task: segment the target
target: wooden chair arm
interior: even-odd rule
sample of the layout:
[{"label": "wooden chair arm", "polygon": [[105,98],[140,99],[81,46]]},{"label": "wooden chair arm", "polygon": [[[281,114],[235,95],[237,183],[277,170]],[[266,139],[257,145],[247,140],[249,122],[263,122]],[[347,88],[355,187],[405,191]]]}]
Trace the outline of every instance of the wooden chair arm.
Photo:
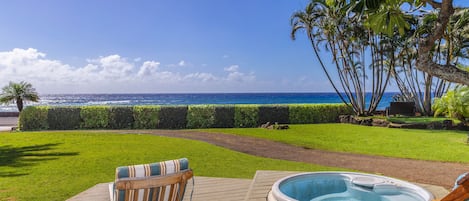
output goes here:
[{"label": "wooden chair arm", "polygon": [[469,197],[469,174],[466,174],[464,177],[459,180],[457,184],[459,185],[458,187],[448,194],[448,195],[441,199],[441,201],[464,201],[468,199]]},{"label": "wooden chair arm", "polygon": [[126,178],[120,179],[115,182],[115,188],[118,190],[132,190],[150,188],[155,188],[171,184],[182,183],[187,183],[187,181],[193,177],[193,170],[187,170],[180,172],[166,175],[158,176],[154,176],[134,178]]}]

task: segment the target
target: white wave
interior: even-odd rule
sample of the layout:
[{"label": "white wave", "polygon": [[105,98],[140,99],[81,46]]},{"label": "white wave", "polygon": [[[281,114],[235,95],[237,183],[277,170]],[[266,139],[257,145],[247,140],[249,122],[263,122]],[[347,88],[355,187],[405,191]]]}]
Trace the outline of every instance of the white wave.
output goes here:
[{"label": "white wave", "polygon": [[88,105],[127,105],[131,103],[131,101],[129,100],[121,100],[117,101],[91,101],[84,104]]}]

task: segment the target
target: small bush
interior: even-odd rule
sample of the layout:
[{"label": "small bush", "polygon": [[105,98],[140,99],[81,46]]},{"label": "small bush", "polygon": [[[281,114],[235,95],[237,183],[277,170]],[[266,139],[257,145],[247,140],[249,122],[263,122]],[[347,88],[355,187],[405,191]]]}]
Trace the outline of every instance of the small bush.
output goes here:
[{"label": "small bush", "polygon": [[78,107],[51,107],[48,111],[48,118],[47,116],[48,121],[49,129],[54,130],[66,130],[79,129],[81,120],[80,115],[80,108]]},{"label": "small bush", "polygon": [[158,128],[159,122],[159,115],[161,107],[159,106],[134,106],[133,110],[134,124],[134,128],[141,129],[154,129]]},{"label": "small bush", "polygon": [[195,106],[190,106],[188,107],[187,116],[187,128],[210,128],[213,126],[215,117],[215,107],[210,105],[193,105]]},{"label": "small bush", "polygon": [[159,127],[165,129],[181,129],[186,128],[187,120],[186,121],[188,107],[186,106],[163,106],[165,107],[161,107],[159,119]]},{"label": "small bush", "polygon": [[234,105],[227,105],[223,106],[216,106],[215,108],[214,121],[213,128],[233,128],[234,126],[234,118],[235,110]]},{"label": "small bush", "polygon": [[274,123],[277,122],[281,124],[288,124],[289,122],[289,109],[287,105],[261,105],[259,108],[259,120],[258,125],[264,124],[268,122]]},{"label": "small bush", "polygon": [[87,106],[81,108],[80,115],[82,120],[81,124],[81,128],[88,129],[103,129],[108,128],[109,122],[109,113],[110,107],[108,106]]},{"label": "small bush", "polygon": [[120,106],[115,106],[117,107],[112,107],[110,108],[109,123],[109,127],[112,129],[131,129],[133,126],[134,122],[133,113],[133,109],[132,107]]},{"label": "small bush", "polygon": [[49,110],[47,106],[30,106],[23,109],[19,116],[19,125],[20,130],[26,131],[35,130],[45,130],[49,128],[48,122],[47,117],[48,119],[48,110]]},{"label": "small bush", "polygon": [[259,126],[258,123],[258,115],[259,109],[258,105],[235,105],[235,117],[234,115],[235,125],[233,126],[240,128],[250,128]]}]

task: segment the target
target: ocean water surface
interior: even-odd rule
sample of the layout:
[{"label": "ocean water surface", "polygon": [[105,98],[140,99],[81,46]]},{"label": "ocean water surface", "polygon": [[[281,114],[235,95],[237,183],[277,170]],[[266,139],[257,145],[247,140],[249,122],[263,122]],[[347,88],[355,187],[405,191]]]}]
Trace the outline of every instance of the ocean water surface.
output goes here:
[{"label": "ocean water surface", "polygon": [[[183,105],[206,104],[290,104],[313,103],[342,103],[339,97],[336,93],[202,93],[184,94],[179,94],[50,94],[40,95],[40,101],[36,103],[30,102],[26,102],[26,106],[36,105],[47,106],[76,106],[99,105],[121,105],[125,106],[142,105]],[[383,97],[377,109],[383,109],[388,106],[394,95],[398,94],[398,92],[387,92]],[[17,111],[15,104],[0,105],[0,111]]]}]

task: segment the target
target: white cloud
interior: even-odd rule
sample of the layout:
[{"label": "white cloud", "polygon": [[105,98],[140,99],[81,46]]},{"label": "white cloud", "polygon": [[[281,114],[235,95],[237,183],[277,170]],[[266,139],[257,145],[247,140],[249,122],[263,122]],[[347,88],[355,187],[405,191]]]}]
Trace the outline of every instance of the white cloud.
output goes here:
[{"label": "white cloud", "polygon": [[191,73],[193,74],[189,74],[185,76],[184,75],[184,80],[201,80],[202,82],[215,81],[219,79],[212,74],[210,73]]},{"label": "white cloud", "polygon": [[237,72],[239,68],[239,66],[237,65],[231,65],[233,66],[225,67],[224,69],[225,71],[230,72]]},{"label": "white cloud", "polygon": [[134,69],[134,64],[129,62],[128,62],[126,58],[123,58],[118,55],[109,55],[111,56],[101,57],[98,59],[94,59],[88,60],[97,65],[101,68],[100,75],[108,78],[119,79],[125,78],[131,74]]},{"label": "white cloud", "polygon": [[160,64],[159,62],[151,61],[145,61],[138,72],[137,75],[141,77],[150,76],[154,75],[157,71]]},{"label": "white cloud", "polygon": [[186,65],[185,61],[183,60],[182,60],[178,63],[179,64],[177,65],[182,67]]},{"label": "white cloud", "polygon": [[173,68],[176,67],[186,67],[191,66],[192,68],[192,64],[184,60],[180,60],[179,62],[165,65],[165,66]]},{"label": "white cloud", "polygon": [[49,78],[53,76],[57,79],[55,80],[64,81],[70,80],[75,77],[71,66],[64,64],[59,61],[55,60],[50,60],[44,59],[46,54],[39,52],[35,49],[30,48],[28,49],[17,49],[7,52],[0,52],[0,77],[2,81],[7,80],[11,80],[32,79],[39,80],[44,82],[48,82],[53,81]]},{"label": "white cloud", "polygon": [[227,81],[244,82],[248,82],[255,81],[256,78],[253,72],[246,74],[242,72],[239,72],[239,66],[237,65],[234,65],[224,68],[225,71],[229,73],[226,78]]},{"label": "white cloud", "polygon": [[[247,86],[254,87],[256,82],[256,77],[254,73],[250,73],[242,72],[237,64],[224,68],[225,73],[215,74],[211,72],[201,72],[196,70],[206,69],[201,66],[193,72],[182,73],[175,70],[167,71],[160,70],[161,62],[157,61],[140,61],[140,59],[128,59],[117,54],[105,56],[101,56],[93,59],[87,59],[85,65],[81,66],[73,66],[65,63],[59,60],[53,60],[46,57],[46,54],[32,48],[26,49],[17,49],[9,51],[0,52],[0,86],[6,85],[10,81],[19,81],[23,80],[32,83],[39,93],[124,93],[133,92],[131,93],[143,92],[186,92],[209,91],[218,91],[235,90],[241,91]],[[180,66],[189,65],[183,59],[177,64]]]}]

